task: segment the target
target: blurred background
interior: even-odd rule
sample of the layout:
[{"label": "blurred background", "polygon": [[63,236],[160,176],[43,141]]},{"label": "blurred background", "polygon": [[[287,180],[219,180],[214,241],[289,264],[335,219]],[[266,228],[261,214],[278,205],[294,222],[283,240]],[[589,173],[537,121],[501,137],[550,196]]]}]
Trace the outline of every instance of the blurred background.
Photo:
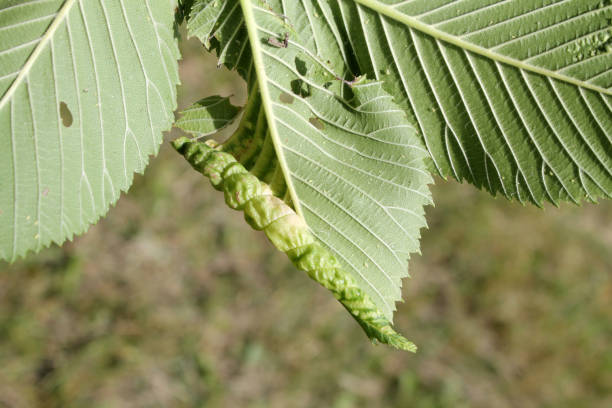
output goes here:
[{"label": "blurred background", "polygon": [[[423,232],[422,253],[411,261],[412,278],[403,282],[405,303],[397,305],[396,328],[421,347],[416,355],[370,344],[358,325],[332,296],[300,272],[259,233],[251,230],[239,214],[225,206],[222,195],[216,191],[165,143],[159,156],[103,220],[74,242],[48,249],[10,266],[0,263],[0,407],[419,407],[612,407],[612,201],[542,210],[496,199],[467,185],[439,180],[432,189],[436,206],[426,209],[430,228]],[[216,61],[194,40],[185,43],[179,106],[184,107],[209,94],[233,95],[237,102],[244,100],[243,84],[229,71],[216,68]]]}]

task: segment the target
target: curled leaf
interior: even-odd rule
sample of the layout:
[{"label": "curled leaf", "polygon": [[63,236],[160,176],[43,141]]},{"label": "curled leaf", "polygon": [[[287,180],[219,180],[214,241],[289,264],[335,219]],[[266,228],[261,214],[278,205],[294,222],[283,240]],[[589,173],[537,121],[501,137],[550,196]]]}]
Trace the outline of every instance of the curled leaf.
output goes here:
[{"label": "curled leaf", "polygon": [[224,192],[226,203],[233,209],[243,211],[247,222],[256,230],[262,230],[273,244],[280,250],[286,254],[297,268],[305,272],[313,279],[332,292],[336,299],[346,308],[362,327],[370,339],[394,346],[399,349],[415,352],[417,347],[394,330],[390,322],[383,313],[355,281],[351,274],[347,273],[332,253],[321,245],[311,232],[303,218],[282,200],[274,195],[271,188],[249,172],[230,154],[216,150],[205,143],[183,137],[173,141],[174,148],[186,158],[193,168],[210,179],[215,188]]}]

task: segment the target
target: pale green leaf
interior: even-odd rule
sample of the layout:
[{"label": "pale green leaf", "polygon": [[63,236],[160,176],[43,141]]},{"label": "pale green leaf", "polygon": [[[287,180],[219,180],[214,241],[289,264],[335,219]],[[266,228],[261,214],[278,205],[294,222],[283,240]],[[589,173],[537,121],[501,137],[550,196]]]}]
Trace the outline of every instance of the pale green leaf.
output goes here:
[{"label": "pale green leaf", "polygon": [[[423,206],[431,202],[427,185],[431,180],[423,161],[428,154],[406,117],[380,83],[363,79],[350,84],[342,79],[348,71],[349,63],[335,39],[334,31],[337,27],[323,24],[314,27],[306,17],[314,11],[310,2],[284,2],[285,9],[280,1],[241,1],[241,8],[231,1],[204,1],[197,2],[191,12],[190,29],[217,51],[222,63],[241,69],[250,86],[250,97],[239,130],[223,147],[224,151],[232,153],[255,175],[270,185],[277,196],[284,197],[304,219],[321,244],[328,248],[377,305],[387,319],[391,320],[396,301],[401,299],[401,278],[406,276],[409,255],[419,249],[420,230],[425,224]],[[311,31],[316,29],[329,38],[318,45],[312,42]],[[250,52],[243,51],[247,34]]]},{"label": "pale green leaf", "polygon": [[143,172],[150,155],[156,153],[162,139],[162,132],[172,124],[178,78],[177,65],[178,52],[173,31],[174,0],[3,0],[0,5],[0,258],[12,260],[31,249],[37,250],[54,242],[59,243],[87,229],[90,224],[96,222],[131,184],[134,171]]},{"label": "pale green leaf", "polygon": [[[381,80],[422,136],[432,159],[430,168],[445,177],[449,175],[506,197],[534,203],[591,200],[612,195],[612,4],[609,0],[360,0],[320,1],[307,0],[299,2],[284,2],[279,14],[284,14],[316,54],[318,47],[337,48],[330,58],[345,58],[352,73]],[[224,54],[236,53],[242,44],[239,36],[223,35]],[[225,2],[207,2],[220,9]],[[234,15],[232,27],[240,34]],[[212,27],[211,37],[221,24]]]},{"label": "pale green leaf", "polygon": [[242,109],[231,104],[229,97],[211,96],[203,99],[197,102],[189,108],[181,113],[182,115],[180,119],[176,121],[175,126],[201,137],[209,136],[230,125],[237,117]]},{"label": "pale green leaf", "polygon": [[341,16],[349,40],[358,60],[358,70],[384,81],[385,87],[408,112],[411,122],[418,126],[433,159],[433,167],[443,176],[452,175],[495,193],[540,205],[545,201],[553,202],[610,197],[612,193],[612,7],[611,1],[591,0],[410,0],[342,0],[329,3],[334,13]]},{"label": "pale green leaf", "polygon": [[408,254],[418,249],[418,231],[424,224],[421,207],[428,202],[427,177],[421,166],[420,139],[430,158],[430,169],[445,177],[451,175],[494,193],[539,205],[548,202],[592,200],[612,195],[612,37],[610,0],[305,0],[297,2],[282,0],[196,0],[187,26],[219,57],[219,63],[238,70],[249,85],[250,98],[238,132],[219,148],[234,155],[251,173],[270,185],[276,196],[284,197],[305,220],[319,241],[331,250],[388,318],[400,296],[401,277],[405,275]]},{"label": "pale green leaf", "polygon": [[248,35],[239,1],[215,0],[195,0],[191,9],[187,26],[190,35],[198,37],[207,49],[216,51],[220,65],[224,64],[230,69],[236,69],[242,77],[248,80],[248,76],[251,72],[252,64],[251,48],[248,39]]}]

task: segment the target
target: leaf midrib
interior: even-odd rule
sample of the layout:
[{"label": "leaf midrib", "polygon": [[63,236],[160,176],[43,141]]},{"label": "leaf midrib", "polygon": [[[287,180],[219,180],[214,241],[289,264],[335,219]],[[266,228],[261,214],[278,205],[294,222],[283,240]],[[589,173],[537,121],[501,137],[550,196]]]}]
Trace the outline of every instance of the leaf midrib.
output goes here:
[{"label": "leaf midrib", "polygon": [[280,139],[276,122],[274,118],[273,108],[268,85],[268,80],[262,58],[263,51],[257,34],[258,28],[252,9],[252,0],[240,0],[241,7],[243,12],[244,19],[253,53],[253,62],[256,70],[257,80],[260,88],[261,98],[267,120],[271,139],[273,143],[279,165],[283,173],[287,187],[295,212],[303,218],[300,202],[294,186],[286,159],[284,153]]},{"label": "leaf midrib", "polygon": [[35,62],[64,20],[74,4],[76,0],[67,0],[61,7],[54,20],[49,26],[41,38],[39,42],[24,64],[19,73],[9,88],[0,100],[0,110],[6,105],[19,86],[24,80],[26,78]]},{"label": "leaf midrib", "polygon": [[612,95],[612,90],[604,88],[543,68],[532,65],[519,60],[492,51],[488,49],[469,42],[424,23],[415,17],[409,16],[400,12],[388,5],[384,4],[377,0],[353,0],[357,3],[421,32],[437,39],[498,62],[515,67],[522,70],[532,72],[544,76],[607,95]]}]

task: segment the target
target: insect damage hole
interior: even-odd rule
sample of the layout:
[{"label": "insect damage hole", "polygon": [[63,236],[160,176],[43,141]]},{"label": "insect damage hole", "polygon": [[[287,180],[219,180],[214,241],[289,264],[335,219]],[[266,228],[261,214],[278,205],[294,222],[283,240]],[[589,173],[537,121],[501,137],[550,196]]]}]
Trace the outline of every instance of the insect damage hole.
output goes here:
[{"label": "insect damage hole", "polygon": [[312,117],[309,119],[309,123],[319,130],[323,130],[325,126],[324,127],[324,123],[318,118],[316,117]]},{"label": "insect damage hole", "polygon": [[294,98],[291,94],[284,92],[282,92],[279,96],[279,100],[284,103],[287,104],[291,104],[294,102]]},{"label": "insect damage hole", "polygon": [[70,127],[73,123],[73,117],[71,112],[66,103],[62,101],[61,103],[60,101],[59,109],[60,117],[62,120],[63,125],[66,127]]}]

